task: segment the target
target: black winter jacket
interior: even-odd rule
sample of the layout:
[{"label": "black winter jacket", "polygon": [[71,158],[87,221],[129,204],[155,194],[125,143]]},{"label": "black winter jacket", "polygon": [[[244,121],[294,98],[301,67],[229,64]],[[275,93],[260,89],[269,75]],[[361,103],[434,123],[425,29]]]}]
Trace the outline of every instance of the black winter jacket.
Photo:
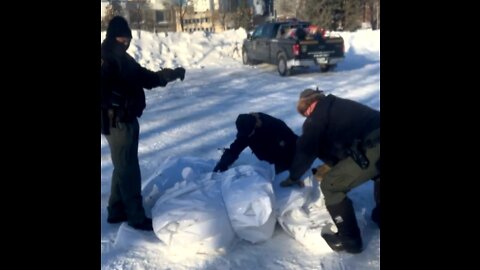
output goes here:
[{"label": "black winter jacket", "polygon": [[337,97],[333,95],[329,95],[319,100],[311,115],[307,117],[303,125],[303,132],[297,142],[296,152],[290,172],[290,178],[295,181],[299,179],[311,165],[316,158],[320,159],[328,165],[333,166],[339,161],[347,157],[347,151],[352,145],[355,139],[363,141],[368,134],[375,130],[380,128],[380,112],[355,101],[350,100]]},{"label": "black winter jacket", "polygon": [[149,89],[160,86],[164,86],[168,83],[160,73],[154,72],[142,67],[126,52],[126,47],[112,39],[107,38],[102,42],[101,49],[101,56],[102,60],[101,69],[101,105],[102,111],[109,109],[116,109],[120,111],[123,119],[119,119],[126,122],[141,116],[146,105],[145,99],[144,88]]},{"label": "black winter jacket", "polygon": [[239,155],[246,147],[250,147],[252,151],[259,160],[263,160],[273,164],[275,164],[276,170],[286,170],[290,167],[295,151],[295,146],[298,137],[283,121],[263,113],[257,113],[261,122],[261,126],[256,128],[254,133],[251,137],[237,136],[236,140],[230,145],[230,149],[233,156],[233,160],[237,159]]}]

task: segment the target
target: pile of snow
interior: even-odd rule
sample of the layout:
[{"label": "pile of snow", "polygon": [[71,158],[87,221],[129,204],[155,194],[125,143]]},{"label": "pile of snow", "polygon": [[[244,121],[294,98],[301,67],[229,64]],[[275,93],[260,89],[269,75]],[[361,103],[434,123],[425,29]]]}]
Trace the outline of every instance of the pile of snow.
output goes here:
[{"label": "pile of snow", "polygon": [[[130,46],[127,51],[131,55],[143,66],[152,70],[157,70],[160,68],[170,68],[180,66],[187,68],[203,68],[207,66],[222,66],[226,63],[222,59],[230,60],[241,61],[241,46],[247,35],[243,27],[236,30],[230,30],[219,33],[196,32],[190,33],[177,32],[159,33],[153,33],[141,30],[132,30],[133,37]],[[105,39],[106,31],[101,32],[101,41]]]}]

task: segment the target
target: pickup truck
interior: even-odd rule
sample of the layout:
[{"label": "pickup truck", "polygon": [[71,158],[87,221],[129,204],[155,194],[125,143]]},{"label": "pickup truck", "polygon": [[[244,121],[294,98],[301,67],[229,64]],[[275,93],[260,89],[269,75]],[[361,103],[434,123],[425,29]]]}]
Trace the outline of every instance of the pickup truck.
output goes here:
[{"label": "pickup truck", "polygon": [[[319,66],[321,71],[324,72],[331,70],[340,62],[344,60],[344,41],[342,37],[326,37],[318,32],[314,35],[309,34],[308,30],[311,25],[309,22],[295,21],[286,21],[284,22],[267,22],[257,26],[251,35],[247,33],[247,39],[244,40],[242,48],[242,61],[244,65],[262,62],[277,65],[277,69],[280,76],[289,76],[291,70],[296,67]],[[296,31],[297,35],[291,34]]]}]

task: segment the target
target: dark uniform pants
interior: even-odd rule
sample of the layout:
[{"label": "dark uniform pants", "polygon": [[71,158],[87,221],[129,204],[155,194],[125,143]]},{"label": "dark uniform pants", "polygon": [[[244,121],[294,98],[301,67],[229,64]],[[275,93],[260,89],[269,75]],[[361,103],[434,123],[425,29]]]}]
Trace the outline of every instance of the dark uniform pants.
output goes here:
[{"label": "dark uniform pants", "polygon": [[114,166],[111,183],[111,192],[108,205],[108,212],[109,218],[114,218],[126,216],[129,224],[138,224],[144,221],[145,215],[142,202],[141,191],[141,176],[138,158],[139,124],[137,118],[128,123],[117,122],[115,127],[110,127],[110,135],[105,136],[110,147],[112,162]]}]

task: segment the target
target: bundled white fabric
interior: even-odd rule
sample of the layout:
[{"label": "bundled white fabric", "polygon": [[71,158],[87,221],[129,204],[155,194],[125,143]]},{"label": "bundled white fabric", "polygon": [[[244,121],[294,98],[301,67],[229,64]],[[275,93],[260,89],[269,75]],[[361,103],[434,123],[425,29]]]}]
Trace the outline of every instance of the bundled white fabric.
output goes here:
[{"label": "bundled white fabric", "polygon": [[[321,228],[328,223],[332,223],[331,218],[325,206],[323,196],[321,193],[318,181],[314,180],[306,173],[302,178],[306,187],[302,188],[295,186],[287,188],[280,187],[279,183],[288,176],[288,171],[276,176],[273,186],[275,191],[277,220],[286,233],[291,236],[303,245],[307,247],[315,247],[317,250],[319,244],[323,244],[327,245],[321,236]],[[328,245],[325,249],[328,250]]]},{"label": "bundled white fabric", "polygon": [[213,160],[205,161],[199,158],[193,157],[185,157],[175,158],[169,157],[159,167],[146,181],[142,190],[143,203],[147,216],[151,216],[151,210],[156,202],[165,191],[171,188],[182,180],[197,182],[201,179],[201,175],[212,171],[215,163]]},{"label": "bundled white fabric", "polygon": [[211,180],[211,172],[201,180],[202,186],[190,181],[183,181],[172,188],[159,198],[152,210],[153,225],[154,231],[158,238],[172,251],[178,250],[178,252],[186,253],[216,253],[225,249],[233,242],[235,235],[229,220],[222,197],[220,187],[220,182]]},{"label": "bundled white fabric", "polygon": [[231,168],[222,175],[222,194],[230,221],[234,230],[239,237],[253,243],[264,241],[272,237],[274,231],[276,220],[273,209],[275,200],[271,182],[274,175],[273,166],[266,163],[268,165],[260,166],[250,166],[248,165]]},{"label": "bundled white fabric", "polygon": [[159,250],[164,247],[164,244],[153,234],[150,232],[135,229],[124,223],[119,227],[115,240],[114,245],[115,248],[124,249],[138,249]]}]

